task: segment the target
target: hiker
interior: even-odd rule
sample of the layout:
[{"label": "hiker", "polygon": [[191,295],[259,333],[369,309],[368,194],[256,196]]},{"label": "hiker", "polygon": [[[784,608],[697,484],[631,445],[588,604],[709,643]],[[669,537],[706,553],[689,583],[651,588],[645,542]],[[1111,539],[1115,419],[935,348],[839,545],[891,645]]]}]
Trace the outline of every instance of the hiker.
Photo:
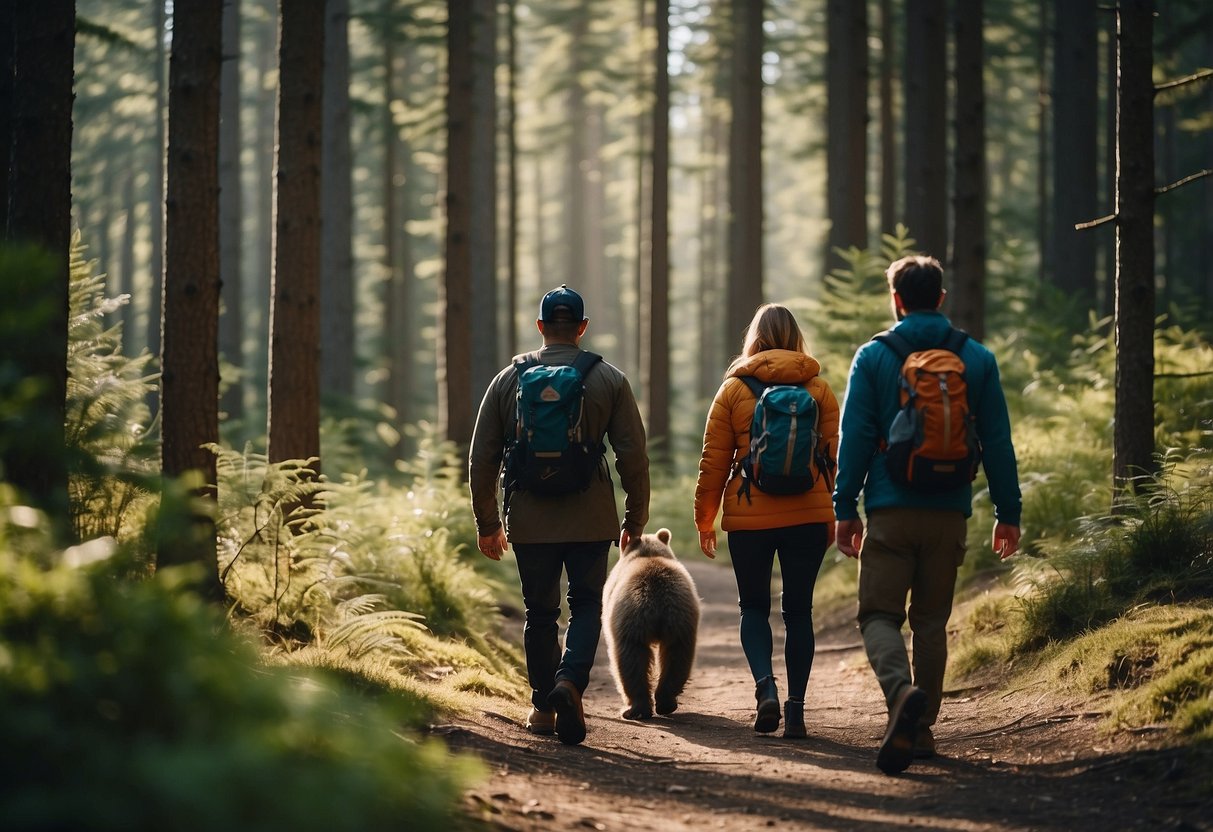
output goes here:
[{"label": "hiker", "polygon": [[[645,431],[632,389],[622,371],[579,347],[588,324],[582,297],[564,284],[543,296],[536,325],[544,343],[541,349],[518,356],[491,381],[479,408],[469,456],[469,478],[480,552],[494,561],[513,543],[525,605],[524,650],[533,706],[525,725],[533,734],[556,735],[566,744],[579,744],[587,733],[581,699],[593,665],[600,635],[602,600],[610,544],[618,540],[621,550],[641,535],[647,521],[650,491]],[[603,443],[608,436],[626,501],[621,527]],[[562,572],[567,573],[569,618],[562,654],[558,638]],[[504,527],[498,509],[497,490],[499,476],[504,487]]]},{"label": "hiker", "polygon": [[[1004,560],[1019,548],[1021,499],[1007,408],[994,356],[987,348],[956,330],[939,310],[946,295],[940,263],[930,256],[908,256],[893,263],[886,271],[896,326],[859,348],[853,359],[843,406],[839,466],[834,495],[839,551],[859,561],[858,618],[865,649],[888,706],[888,726],[877,755],[877,766],[888,775],[902,771],[915,759],[936,754],[932,728],[939,713],[947,653],[947,622],[951,612],[957,569],[965,556],[967,519],[972,513],[972,481],[979,462],[985,469],[996,518],[992,539],[993,550]],[[907,594],[913,658],[912,669],[900,628],[907,618]],[[944,424],[958,431],[945,450],[927,451],[941,441]],[[944,418],[915,414],[916,407],[950,408]],[[857,502],[862,489],[867,525],[858,517]],[[902,436],[905,423],[914,429]]]},{"label": "hiker", "polygon": [[[757,310],[747,330],[740,355],[730,363],[708,413],[694,501],[694,514],[703,554],[714,559],[717,545],[714,523],[723,503],[722,529],[728,533],[729,550],[738,588],[741,644],[755,683],[756,713],[753,730],[768,734],[779,728],[781,713],[772,662],[773,640],[769,622],[773,560],[778,555],[782,580],[781,610],[785,627],[784,652],[789,697],[784,704],[784,738],[805,738],[804,701],[815,651],[812,612],[813,589],[826,550],[834,539],[834,516],[830,498],[838,432],[839,407],[831,388],[819,374],[820,363],[807,353],[805,341],[793,314],[784,306],[766,303]],[[755,411],[761,411],[774,423],[779,397],[799,404],[799,423],[782,422],[763,432]],[[791,473],[778,468],[787,458],[802,455]],[[778,460],[762,457],[768,450],[776,453]]]}]

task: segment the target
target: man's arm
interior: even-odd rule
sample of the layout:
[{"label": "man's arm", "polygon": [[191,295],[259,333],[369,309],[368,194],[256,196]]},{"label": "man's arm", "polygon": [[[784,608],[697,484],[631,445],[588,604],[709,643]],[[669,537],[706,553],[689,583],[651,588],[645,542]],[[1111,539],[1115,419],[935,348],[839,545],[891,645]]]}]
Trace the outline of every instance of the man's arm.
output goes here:
[{"label": "man's arm", "polygon": [[641,535],[648,520],[650,492],[649,467],[644,425],[633,393],[626,377],[622,377],[622,382],[617,392],[607,429],[607,435],[615,455],[615,467],[626,496],[622,529],[632,538]]},{"label": "man's arm", "polygon": [[995,518],[1002,524],[1019,527],[1022,508],[1022,502],[1008,409],[996,360],[987,349],[985,357],[988,363],[977,402],[971,403],[975,408],[977,433],[982,446],[983,466],[987,476],[991,500],[995,508]]},{"label": "man's arm", "polygon": [[479,408],[469,453],[469,482],[472,506],[479,538],[492,537],[502,526],[497,499],[498,481],[503,460],[505,428],[505,420],[500,403],[501,398],[498,386],[503,380],[503,374],[513,372],[513,368],[508,368],[489,385]]},{"label": "man's arm", "polygon": [[834,501],[836,518],[839,522],[838,533],[840,551],[843,545],[843,532],[842,521],[859,520],[858,499],[867,477],[868,469],[879,443],[880,432],[877,408],[878,401],[872,377],[874,368],[867,366],[873,360],[870,351],[862,348],[856,354],[850,371],[841,415],[838,457],[838,470],[835,481]]}]

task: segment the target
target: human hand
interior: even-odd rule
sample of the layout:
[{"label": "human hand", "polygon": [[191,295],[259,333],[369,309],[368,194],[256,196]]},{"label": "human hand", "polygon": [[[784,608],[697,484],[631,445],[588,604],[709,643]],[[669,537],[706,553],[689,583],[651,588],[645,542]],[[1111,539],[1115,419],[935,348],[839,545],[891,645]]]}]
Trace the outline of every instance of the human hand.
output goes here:
[{"label": "human hand", "polygon": [[626,551],[632,539],[632,536],[626,528],[621,530],[620,537],[618,543],[621,553]]},{"label": "human hand", "polygon": [[700,543],[700,547],[703,554],[710,559],[715,559],[715,555],[717,546],[716,534],[714,530],[699,533]]},{"label": "human hand", "polygon": [[992,549],[999,556],[1000,560],[1006,560],[1018,551],[1021,533],[1020,527],[1000,522],[995,525],[992,536]]},{"label": "human hand", "polygon": [[827,526],[827,542],[826,546],[827,550],[831,545],[833,545],[836,539],[836,523],[831,522],[826,524]]},{"label": "human hand", "polygon": [[494,533],[486,536],[478,536],[478,547],[484,556],[495,561],[500,561],[503,552],[508,550],[508,542],[503,527],[499,527]]},{"label": "human hand", "polygon": [[836,540],[839,551],[846,556],[852,558],[859,558],[864,527],[862,520],[858,519],[836,521]]}]

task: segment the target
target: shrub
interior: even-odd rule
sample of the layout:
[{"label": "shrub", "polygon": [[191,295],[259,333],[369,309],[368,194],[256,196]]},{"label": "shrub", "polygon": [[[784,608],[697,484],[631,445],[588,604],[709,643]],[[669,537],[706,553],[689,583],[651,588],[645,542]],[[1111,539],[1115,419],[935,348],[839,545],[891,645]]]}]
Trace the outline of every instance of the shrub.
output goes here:
[{"label": "shrub", "polygon": [[437,742],[422,742],[404,732],[423,711],[399,695],[372,700],[353,694],[328,676],[263,668],[252,646],[233,637],[219,614],[182,588],[185,574],[164,569],[148,582],[122,582],[95,572],[63,567],[41,570],[0,546],[0,735],[5,736],[4,775],[0,784],[0,813],[6,829],[218,830],[252,828],[267,830],[398,829],[405,818],[411,829],[449,829],[458,812],[459,793],[475,770],[468,760],[450,757]]}]

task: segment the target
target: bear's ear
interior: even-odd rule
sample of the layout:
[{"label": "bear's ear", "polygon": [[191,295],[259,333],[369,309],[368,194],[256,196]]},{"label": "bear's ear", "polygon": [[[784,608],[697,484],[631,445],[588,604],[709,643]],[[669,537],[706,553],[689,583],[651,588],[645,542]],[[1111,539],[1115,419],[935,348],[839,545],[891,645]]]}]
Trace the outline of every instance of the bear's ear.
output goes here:
[{"label": "bear's ear", "polygon": [[665,528],[660,528],[657,533],[657,537],[660,542],[668,545],[671,538],[671,533],[669,529]]}]

